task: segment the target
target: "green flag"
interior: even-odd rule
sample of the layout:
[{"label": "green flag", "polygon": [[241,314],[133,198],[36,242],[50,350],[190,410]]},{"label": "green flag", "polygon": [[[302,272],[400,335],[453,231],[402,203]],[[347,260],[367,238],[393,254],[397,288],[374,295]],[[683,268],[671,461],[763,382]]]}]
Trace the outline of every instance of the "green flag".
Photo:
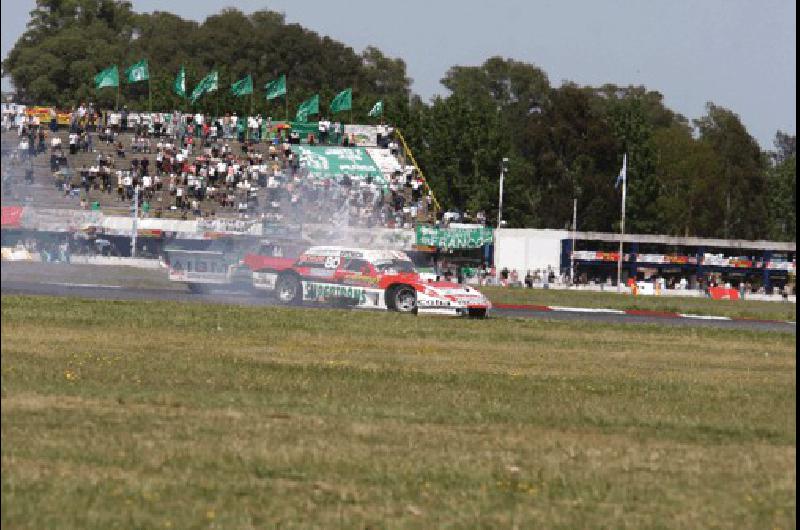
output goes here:
[{"label": "green flag", "polygon": [[248,95],[253,93],[253,84],[251,75],[247,75],[246,77],[236,82],[231,85],[231,91],[235,96],[239,96]]},{"label": "green flag", "polygon": [[280,96],[286,95],[287,91],[286,84],[286,75],[281,75],[278,79],[270,82],[265,85],[266,93],[266,99],[271,100]]},{"label": "green flag", "polygon": [[108,87],[119,87],[119,73],[116,65],[115,65],[102,71],[94,77],[95,84],[97,89]]},{"label": "green flag", "polygon": [[376,103],[370,111],[369,110],[368,116],[373,117],[381,116],[383,113],[383,104],[382,100],[377,102]]},{"label": "green flag", "polygon": [[303,122],[307,121],[308,116],[320,113],[319,112],[319,95],[317,94],[302,103],[298,108],[296,119]]},{"label": "green flag", "polygon": [[352,110],[352,89],[348,88],[338,94],[332,101],[330,107],[330,113],[336,113],[345,110]]},{"label": "green flag", "polygon": [[217,90],[218,86],[218,74],[216,71],[209,74],[198,83],[194,89],[190,97],[192,103],[194,103],[203,95]]},{"label": "green flag", "polygon": [[132,65],[125,70],[125,74],[128,82],[133,83],[148,80],[149,78],[149,71],[148,64],[146,59]]},{"label": "green flag", "polygon": [[184,66],[182,65],[178,74],[175,80],[174,89],[177,95],[181,97],[186,97],[186,75]]}]

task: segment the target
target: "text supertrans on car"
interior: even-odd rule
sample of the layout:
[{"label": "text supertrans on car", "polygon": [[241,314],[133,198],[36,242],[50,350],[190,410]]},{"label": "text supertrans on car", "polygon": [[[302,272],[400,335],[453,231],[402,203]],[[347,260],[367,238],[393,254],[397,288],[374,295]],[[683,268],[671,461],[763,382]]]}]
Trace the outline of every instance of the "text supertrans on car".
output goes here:
[{"label": "text supertrans on car", "polygon": [[280,302],[286,304],[299,304],[303,302],[327,303],[340,306],[389,310],[408,313],[433,313],[484,318],[491,307],[490,301],[474,288],[454,283],[421,279],[408,255],[401,251],[363,249],[327,246],[310,247],[292,263],[280,258],[272,260],[265,258],[253,273],[254,288],[274,293]]}]

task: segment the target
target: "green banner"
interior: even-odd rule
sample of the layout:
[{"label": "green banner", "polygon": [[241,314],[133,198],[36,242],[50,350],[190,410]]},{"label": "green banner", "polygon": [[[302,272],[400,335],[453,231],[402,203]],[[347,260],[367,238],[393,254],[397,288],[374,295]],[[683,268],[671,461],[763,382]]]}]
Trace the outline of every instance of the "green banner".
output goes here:
[{"label": "green banner", "polygon": [[149,78],[149,69],[147,60],[145,59],[128,67],[125,71],[126,78],[129,83],[133,83],[148,80]]},{"label": "green banner", "polygon": [[279,79],[271,81],[265,85],[266,95],[266,99],[269,100],[285,95],[287,93],[286,82],[286,75],[280,75]]},{"label": "green banner", "polygon": [[231,91],[233,95],[238,96],[248,95],[253,93],[253,86],[252,77],[253,76],[249,75],[244,78],[236,82],[231,85]]},{"label": "green banner", "polygon": [[295,132],[299,135],[301,140],[306,140],[309,134],[314,134],[316,138],[319,132],[318,126],[318,122],[311,122],[293,121],[289,123],[291,127],[291,132]]},{"label": "green banner", "polygon": [[416,229],[416,244],[423,246],[432,246],[445,249],[457,249],[478,248],[493,242],[493,230],[487,227],[465,228],[439,228],[431,226],[418,225]]},{"label": "green banner", "polygon": [[333,179],[338,181],[346,175],[355,180],[362,180],[371,175],[374,183],[380,186],[388,185],[380,170],[364,148],[354,148],[331,146],[315,146],[299,145],[297,149],[301,166],[307,168],[311,176],[321,179]]},{"label": "green banner", "polygon": [[218,87],[218,72],[215,71],[209,74],[198,83],[190,96],[191,102],[194,103],[203,95],[210,92],[216,91]]},{"label": "green banner", "polygon": [[174,83],[174,89],[177,95],[181,97],[186,97],[186,75],[185,70],[183,65],[182,65]]},{"label": "green banner", "polygon": [[338,94],[333,100],[330,106],[330,113],[336,113],[346,110],[351,110],[352,106],[352,89],[348,88]]},{"label": "green banner", "polygon": [[118,67],[115,65],[106,69],[99,73],[94,78],[95,84],[97,89],[108,87],[118,87],[119,83]]},{"label": "green banner", "polygon": [[319,113],[319,95],[317,94],[302,103],[298,108],[296,117],[296,121],[300,121],[303,122],[308,121],[308,116],[315,115]]},{"label": "green banner", "polygon": [[382,115],[383,113],[383,100],[376,102],[372,109],[369,111],[368,116],[373,117],[377,117]]}]

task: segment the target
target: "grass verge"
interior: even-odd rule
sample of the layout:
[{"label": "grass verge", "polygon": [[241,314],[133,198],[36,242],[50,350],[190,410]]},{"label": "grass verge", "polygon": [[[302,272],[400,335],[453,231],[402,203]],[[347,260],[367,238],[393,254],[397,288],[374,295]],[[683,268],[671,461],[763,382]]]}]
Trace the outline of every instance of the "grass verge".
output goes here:
[{"label": "grass verge", "polygon": [[2,522],[13,528],[521,528],[794,528],[796,519],[796,355],[794,335],[721,330],[504,319],[474,321],[327,310],[303,310],[180,303],[94,301],[44,297],[3,296],[2,304]]}]

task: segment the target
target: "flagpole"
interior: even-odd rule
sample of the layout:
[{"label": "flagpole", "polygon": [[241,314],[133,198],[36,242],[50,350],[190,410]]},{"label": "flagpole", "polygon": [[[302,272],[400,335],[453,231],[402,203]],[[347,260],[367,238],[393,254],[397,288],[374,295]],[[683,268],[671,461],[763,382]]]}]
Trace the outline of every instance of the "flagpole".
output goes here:
[{"label": "flagpole", "polygon": [[149,63],[148,65],[148,92],[149,108],[149,112],[152,113],[152,101],[151,84],[151,80],[149,68]]},{"label": "flagpole", "polygon": [[[253,92],[251,89],[250,98],[250,112],[249,112],[252,116],[253,112]],[[249,125],[248,127],[248,136],[249,134]],[[251,84],[252,86],[253,82],[251,79]]]},{"label": "flagpole", "polygon": [[221,91],[219,88],[219,78],[217,81],[217,90],[218,96],[216,99],[216,112],[217,118],[219,115],[219,105],[221,97]]},{"label": "flagpole", "polygon": [[621,277],[623,262],[623,247],[625,228],[625,214],[626,198],[627,170],[626,168],[627,156],[625,153],[623,164],[622,195],[621,218],[621,228],[619,246],[618,266],[617,277],[617,291],[621,292],[622,288],[621,281]]}]

